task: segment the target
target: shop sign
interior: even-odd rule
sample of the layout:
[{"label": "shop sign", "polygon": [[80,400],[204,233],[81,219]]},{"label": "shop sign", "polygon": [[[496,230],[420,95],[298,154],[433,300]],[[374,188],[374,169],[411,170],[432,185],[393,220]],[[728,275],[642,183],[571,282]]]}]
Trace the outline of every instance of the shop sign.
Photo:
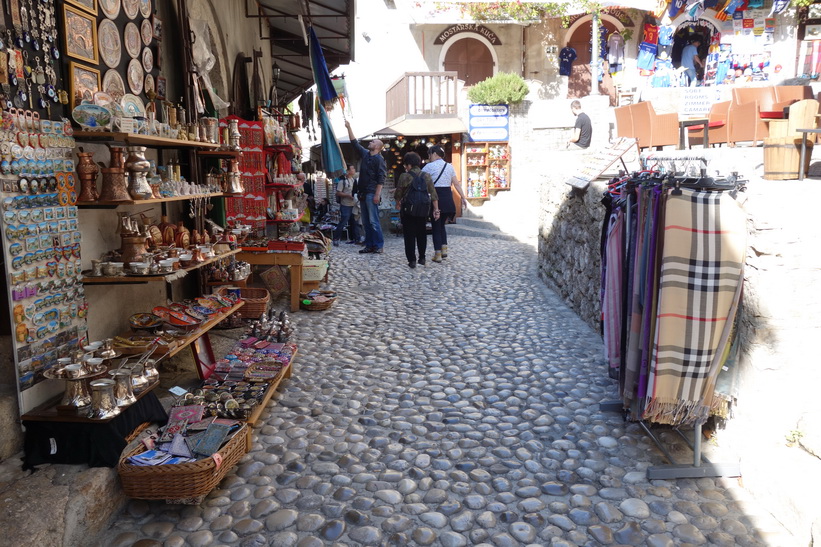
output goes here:
[{"label": "shop sign", "polygon": [[472,141],[482,142],[495,141],[509,141],[509,109],[508,105],[488,105],[472,104],[469,108],[469,135]]},{"label": "shop sign", "polygon": [[684,91],[680,115],[683,118],[689,118],[704,117],[708,116],[712,105],[725,100],[721,89],[717,87],[710,87],[685,88]]},{"label": "shop sign", "polygon": [[492,45],[497,46],[502,45],[501,41],[498,37],[492,30],[485,26],[471,23],[464,23],[450,26],[438,34],[433,44],[442,45],[455,35],[466,32],[479,34],[488,40]]},{"label": "shop sign", "polygon": [[[624,27],[634,27],[634,22],[623,10],[616,8],[606,8],[601,11],[602,14],[611,16],[618,20]],[[583,13],[577,14],[568,17],[567,22],[564,26],[564,28],[568,28],[581,18],[589,16],[589,14]]]}]

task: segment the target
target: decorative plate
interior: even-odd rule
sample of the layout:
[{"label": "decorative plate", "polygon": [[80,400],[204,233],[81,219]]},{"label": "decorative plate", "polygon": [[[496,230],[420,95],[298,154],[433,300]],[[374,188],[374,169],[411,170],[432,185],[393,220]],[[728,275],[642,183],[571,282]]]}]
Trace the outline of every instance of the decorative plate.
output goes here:
[{"label": "decorative plate", "polygon": [[146,19],[141,22],[140,31],[141,37],[144,45],[149,46],[153,38],[153,28],[151,23],[149,19]]},{"label": "decorative plate", "polygon": [[153,50],[152,52],[151,48],[145,47],[143,49],[141,58],[142,60],[142,66],[146,73],[150,73],[154,66]]},{"label": "decorative plate", "polygon": [[132,59],[128,65],[127,74],[127,79],[129,88],[136,96],[143,92],[144,78],[144,73],[140,61],[137,59]]},{"label": "decorative plate", "polygon": [[145,117],[146,113],[144,104],[140,98],[131,94],[125,94],[121,100],[121,104],[123,109],[124,115],[128,117]]},{"label": "decorative plate", "polygon": [[145,77],[144,87],[144,91],[147,95],[151,91],[156,92],[155,80],[152,74],[148,73]]},{"label": "decorative plate", "polygon": [[112,19],[116,19],[120,12],[120,8],[121,4],[120,0],[99,0],[99,6],[107,18]]},{"label": "decorative plate", "polygon": [[140,0],[122,0],[122,6],[124,11],[126,15],[129,19],[135,19],[140,10]]},{"label": "decorative plate", "polygon": [[126,26],[124,32],[124,38],[125,48],[131,58],[136,58],[140,55],[141,39],[139,29],[135,23],[129,22]]},{"label": "decorative plate", "polygon": [[101,58],[107,67],[112,68],[116,68],[120,63],[122,51],[122,46],[119,31],[114,21],[107,19],[103,19],[100,23],[98,33],[98,46]]},{"label": "decorative plate", "polygon": [[149,18],[151,14],[152,10],[152,0],[140,0],[139,6],[139,10],[141,14],[144,18]]},{"label": "decorative plate", "polygon": [[102,91],[94,93],[94,104],[107,108],[115,117],[122,117],[123,113],[122,108],[117,100],[108,93]]},{"label": "decorative plate", "polygon": [[122,98],[126,91],[124,82],[120,74],[114,69],[109,69],[104,76],[102,84],[102,90],[116,100],[118,100]]},{"label": "decorative plate", "polygon": [[72,110],[72,118],[81,126],[89,128],[105,128],[109,126],[111,122],[111,113],[108,109],[98,105],[90,104],[80,104]]}]

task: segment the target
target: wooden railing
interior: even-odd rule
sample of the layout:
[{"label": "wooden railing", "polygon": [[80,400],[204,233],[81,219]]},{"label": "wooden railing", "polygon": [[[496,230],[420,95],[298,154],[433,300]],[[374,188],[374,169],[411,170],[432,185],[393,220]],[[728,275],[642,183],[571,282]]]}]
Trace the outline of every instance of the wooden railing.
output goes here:
[{"label": "wooden railing", "polygon": [[394,121],[411,117],[420,118],[457,117],[457,72],[453,71],[446,72],[421,72],[407,73],[388,88],[386,95],[386,120],[389,125]]}]

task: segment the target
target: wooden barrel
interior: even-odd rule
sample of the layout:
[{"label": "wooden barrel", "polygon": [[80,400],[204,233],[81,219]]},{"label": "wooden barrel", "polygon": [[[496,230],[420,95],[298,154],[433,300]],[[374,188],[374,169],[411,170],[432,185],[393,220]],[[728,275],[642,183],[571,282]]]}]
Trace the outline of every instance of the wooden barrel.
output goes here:
[{"label": "wooden barrel", "polygon": [[[763,178],[769,180],[784,180],[797,179],[799,174],[801,143],[801,137],[770,137],[764,139],[764,173]],[[804,173],[806,177],[808,171],[814,143],[807,139]]]}]

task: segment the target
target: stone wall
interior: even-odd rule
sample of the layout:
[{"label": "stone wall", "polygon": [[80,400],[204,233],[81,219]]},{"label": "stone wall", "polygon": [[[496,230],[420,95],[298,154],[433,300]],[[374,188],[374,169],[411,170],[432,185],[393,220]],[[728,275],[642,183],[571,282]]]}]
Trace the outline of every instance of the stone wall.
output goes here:
[{"label": "stone wall", "polygon": [[[813,498],[821,487],[821,399],[817,396],[818,358],[815,343],[821,333],[821,320],[817,311],[821,302],[821,259],[817,251],[816,204],[799,196],[811,195],[817,182],[752,180],[741,199],[749,217],[744,299],[741,313],[738,397],[733,416],[706,447],[723,455],[721,461],[741,461],[744,486],[805,545],[821,539],[821,524]],[[599,201],[605,186],[593,183],[584,195],[570,194],[559,175],[548,178],[542,188],[538,244],[540,276],[593,328],[599,330],[600,230],[605,210]]]}]

